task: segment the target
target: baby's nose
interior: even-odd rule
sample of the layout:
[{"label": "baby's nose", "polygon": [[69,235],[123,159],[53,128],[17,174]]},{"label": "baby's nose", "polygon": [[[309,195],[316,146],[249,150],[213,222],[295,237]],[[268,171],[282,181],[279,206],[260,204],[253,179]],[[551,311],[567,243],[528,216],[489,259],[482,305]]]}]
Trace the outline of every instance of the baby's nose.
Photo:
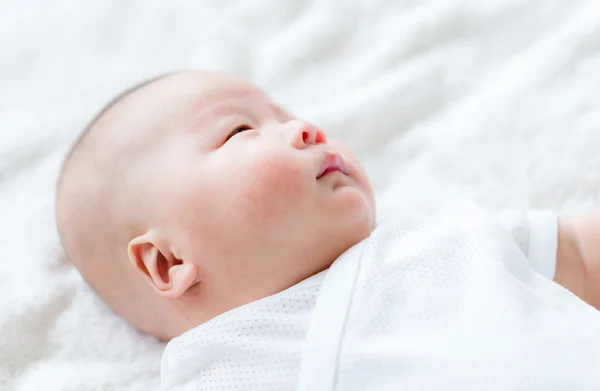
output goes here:
[{"label": "baby's nose", "polygon": [[305,148],[308,146],[322,143],[326,143],[326,137],[324,132],[319,128],[307,121],[301,120],[295,120],[287,126],[290,126],[289,131],[289,140],[292,146],[299,149]]}]

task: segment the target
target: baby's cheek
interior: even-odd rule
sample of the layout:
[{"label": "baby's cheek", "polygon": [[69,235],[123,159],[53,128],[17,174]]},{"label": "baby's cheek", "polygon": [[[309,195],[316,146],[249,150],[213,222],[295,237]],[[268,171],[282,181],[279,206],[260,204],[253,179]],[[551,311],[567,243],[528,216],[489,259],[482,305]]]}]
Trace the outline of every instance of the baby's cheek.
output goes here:
[{"label": "baby's cheek", "polygon": [[292,160],[275,155],[258,157],[244,179],[244,185],[243,200],[246,204],[249,217],[277,221],[297,208],[302,204],[302,200],[307,196],[308,185],[299,166]]}]

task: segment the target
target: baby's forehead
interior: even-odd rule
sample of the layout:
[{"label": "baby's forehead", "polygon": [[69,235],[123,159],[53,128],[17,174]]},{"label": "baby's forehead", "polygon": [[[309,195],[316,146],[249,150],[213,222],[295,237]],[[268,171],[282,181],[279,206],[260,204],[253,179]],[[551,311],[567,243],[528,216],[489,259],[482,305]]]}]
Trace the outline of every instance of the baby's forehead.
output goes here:
[{"label": "baby's forehead", "polygon": [[235,76],[227,75],[215,72],[198,71],[175,74],[150,84],[147,89],[147,93],[163,98],[167,100],[176,99],[196,104],[207,103],[225,99],[241,98],[262,99],[270,101],[270,97],[260,88],[246,80]]},{"label": "baby's forehead", "polygon": [[198,75],[194,74],[182,77],[164,81],[161,86],[158,82],[155,89],[146,91],[156,97],[165,100],[167,105],[171,106],[174,112],[178,112],[180,116],[190,115],[194,118],[206,112],[219,116],[224,115],[236,114],[236,110],[269,109],[276,112],[278,116],[289,116],[287,110],[271,98],[267,92],[246,80],[234,76],[218,74],[202,74]]}]

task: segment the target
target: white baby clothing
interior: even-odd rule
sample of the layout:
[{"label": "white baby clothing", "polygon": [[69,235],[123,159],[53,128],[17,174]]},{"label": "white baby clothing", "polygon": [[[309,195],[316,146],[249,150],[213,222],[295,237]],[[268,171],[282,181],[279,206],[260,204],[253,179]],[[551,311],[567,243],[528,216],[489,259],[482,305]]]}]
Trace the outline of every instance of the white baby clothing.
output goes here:
[{"label": "white baby clothing", "polygon": [[162,357],[161,376],[164,389],[173,390],[415,390],[600,390],[600,313],[552,281],[556,265],[557,215],[547,212],[490,214],[471,204],[461,204],[424,220],[411,220],[395,217],[382,222],[369,237],[340,256],[330,268],[280,293],[227,312],[169,342]]},{"label": "white baby clothing", "polygon": [[161,384],[165,390],[201,390],[205,391],[228,390],[295,390],[297,382],[304,343],[311,313],[317,300],[320,286],[326,273],[321,272],[280,293],[254,302],[227,312],[171,340],[164,351],[161,366]]}]

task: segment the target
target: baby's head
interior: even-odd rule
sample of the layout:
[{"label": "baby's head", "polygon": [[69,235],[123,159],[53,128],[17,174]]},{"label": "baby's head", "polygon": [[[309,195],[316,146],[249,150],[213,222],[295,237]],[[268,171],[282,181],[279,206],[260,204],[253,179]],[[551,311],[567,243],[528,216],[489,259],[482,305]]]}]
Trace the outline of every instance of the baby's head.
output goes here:
[{"label": "baby's head", "polygon": [[100,113],[84,133],[66,160],[57,189],[57,226],[67,254],[89,284],[116,312],[144,331],[167,340],[228,310],[281,291],[326,268],[344,251],[369,235],[374,226],[375,212],[373,193],[366,174],[354,155],[340,143],[328,138],[320,128],[285,111],[257,87],[239,78],[215,72],[185,71],[159,78],[126,94]]}]

